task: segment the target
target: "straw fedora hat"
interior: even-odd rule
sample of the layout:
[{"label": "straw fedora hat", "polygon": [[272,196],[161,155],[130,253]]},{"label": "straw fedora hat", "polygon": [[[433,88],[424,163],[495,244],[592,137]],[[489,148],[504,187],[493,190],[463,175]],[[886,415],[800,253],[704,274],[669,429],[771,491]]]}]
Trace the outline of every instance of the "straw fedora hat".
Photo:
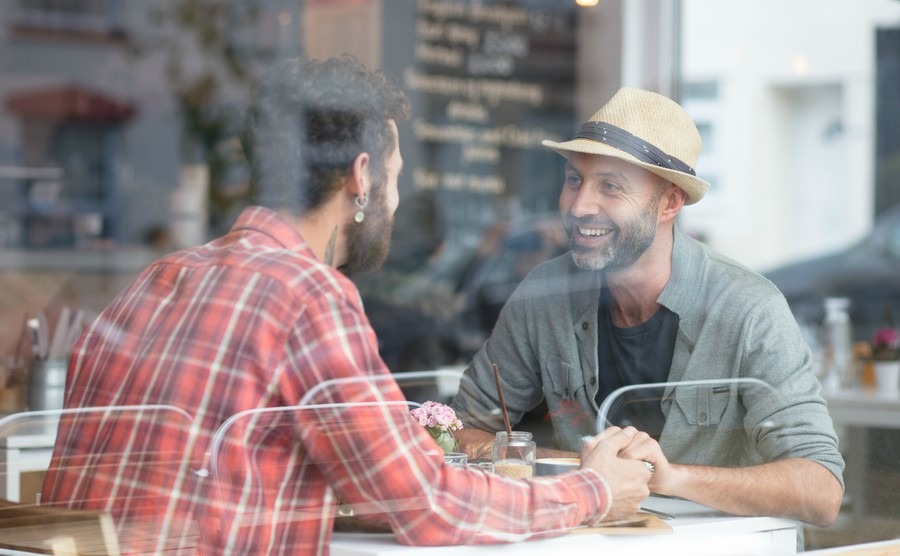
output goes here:
[{"label": "straw fedora hat", "polygon": [[611,156],[621,159],[646,169],[674,183],[687,193],[686,204],[693,204],[700,200],[709,189],[709,183],[697,177],[694,168],[702,146],[700,135],[693,121],[681,106],[660,94],[644,90],[626,87],[621,89],[580,128],[575,138],[562,142],[543,140],[542,144],[567,158],[571,152]]}]

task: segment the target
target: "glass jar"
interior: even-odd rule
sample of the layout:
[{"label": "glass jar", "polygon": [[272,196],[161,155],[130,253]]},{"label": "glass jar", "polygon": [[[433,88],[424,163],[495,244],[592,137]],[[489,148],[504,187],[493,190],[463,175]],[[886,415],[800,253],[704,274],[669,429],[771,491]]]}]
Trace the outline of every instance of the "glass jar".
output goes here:
[{"label": "glass jar", "polygon": [[509,434],[504,431],[496,432],[496,436],[492,444],[492,458],[494,473],[509,477],[518,478],[533,477],[534,469],[536,453],[536,445],[530,432],[522,431],[514,431]]}]

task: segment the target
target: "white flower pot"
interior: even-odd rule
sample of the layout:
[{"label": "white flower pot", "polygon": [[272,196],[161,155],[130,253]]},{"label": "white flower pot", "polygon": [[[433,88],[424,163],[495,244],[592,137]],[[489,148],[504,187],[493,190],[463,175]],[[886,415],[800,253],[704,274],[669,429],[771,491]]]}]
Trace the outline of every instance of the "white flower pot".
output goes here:
[{"label": "white flower pot", "polygon": [[896,393],[900,387],[900,360],[892,361],[874,361],[874,373],[876,389],[881,392],[892,393]]}]

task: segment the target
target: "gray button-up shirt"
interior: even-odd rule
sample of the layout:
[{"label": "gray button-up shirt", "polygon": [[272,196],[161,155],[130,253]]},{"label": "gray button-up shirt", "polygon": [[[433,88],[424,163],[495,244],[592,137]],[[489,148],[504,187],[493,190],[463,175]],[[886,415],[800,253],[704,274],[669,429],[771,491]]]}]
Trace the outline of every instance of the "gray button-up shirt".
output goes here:
[{"label": "gray button-up shirt", "polygon": [[[821,392],[821,385],[811,370],[811,354],[782,294],[765,278],[676,230],[670,279],[657,301],[678,315],[680,322],[667,387],[653,390],[667,419],[659,441],[666,455],[673,463],[744,466],[797,457],[813,460],[830,470],[842,484],[843,460],[838,450],[837,438]],[[552,420],[556,447],[580,452],[582,436],[598,433],[596,395],[598,387],[597,322],[602,273],[578,269],[567,254],[536,267],[523,281],[503,309],[493,333],[469,365],[452,405],[466,425],[494,432],[504,429],[491,364],[498,364],[510,420],[517,423],[524,413],[546,399]],[[674,386],[677,381],[712,381],[708,383]],[[727,379],[740,379],[741,387],[729,387]]]}]

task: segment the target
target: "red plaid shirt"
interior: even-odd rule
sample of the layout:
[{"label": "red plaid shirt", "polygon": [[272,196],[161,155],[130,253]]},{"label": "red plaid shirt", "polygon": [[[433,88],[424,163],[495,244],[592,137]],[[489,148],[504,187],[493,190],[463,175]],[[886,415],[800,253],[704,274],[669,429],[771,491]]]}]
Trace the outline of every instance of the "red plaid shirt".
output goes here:
[{"label": "red plaid shirt", "polygon": [[[210,243],[172,254],[151,265],[106,308],[75,347],[68,373],[66,407],[168,404],[184,410],[188,418],[110,419],[100,422],[75,417],[62,419],[54,455],[44,486],[43,499],[56,504],[108,510],[115,519],[123,552],[327,554],[337,498],[381,516],[402,543],[430,545],[485,543],[549,534],[601,518],[608,510],[609,494],[602,476],[592,471],[526,481],[511,480],[477,471],[446,467],[432,438],[408,416],[401,393],[378,354],[376,338],[364,313],[356,288],[345,276],[318,261],[300,235],[270,209],[246,208],[228,234]],[[345,410],[338,415],[292,416],[289,427],[233,428],[237,440],[226,442],[220,456],[240,483],[236,489],[210,470],[211,440],[216,430],[231,416],[244,410],[296,405],[310,389],[328,379],[378,377],[385,382],[379,389],[347,388],[331,390],[328,400],[395,402]],[[150,541],[139,539],[138,530],[149,531]],[[256,472],[236,469],[249,461]]]}]

